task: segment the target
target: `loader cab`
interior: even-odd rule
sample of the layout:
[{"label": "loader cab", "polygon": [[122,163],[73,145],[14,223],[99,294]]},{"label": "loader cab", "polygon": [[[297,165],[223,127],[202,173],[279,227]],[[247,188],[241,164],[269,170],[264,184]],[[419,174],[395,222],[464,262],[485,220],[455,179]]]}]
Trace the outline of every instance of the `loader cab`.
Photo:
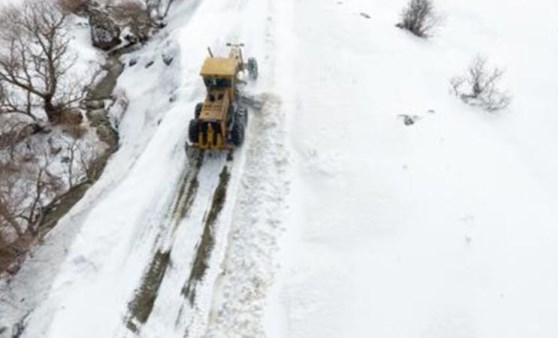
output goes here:
[{"label": "loader cab", "polygon": [[235,98],[235,93],[234,89],[237,81],[236,76],[240,69],[241,65],[235,59],[215,57],[210,57],[205,60],[200,74],[202,77],[207,90],[207,96],[209,99],[214,91],[225,91],[229,97],[230,102],[234,102]]},{"label": "loader cab", "polygon": [[203,78],[204,82],[204,83],[207,89],[211,90],[212,89],[221,89],[232,88],[233,84],[233,80],[232,82],[231,79],[224,77],[220,77],[208,76]]},{"label": "loader cab", "polygon": [[212,103],[225,100],[226,96],[229,100],[231,103],[233,98],[234,93],[233,88],[233,79],[225,77],[207,76],[203,78],[203,80],[207,90],[206,102]]}]

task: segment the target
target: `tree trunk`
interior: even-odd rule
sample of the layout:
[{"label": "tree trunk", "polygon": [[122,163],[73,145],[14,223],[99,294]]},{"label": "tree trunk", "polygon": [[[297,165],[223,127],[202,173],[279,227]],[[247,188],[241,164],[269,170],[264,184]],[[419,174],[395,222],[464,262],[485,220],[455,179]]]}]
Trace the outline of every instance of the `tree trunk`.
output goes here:
[{"label": "tree trunk", "polygon": [[60,121],[60,113],[56,106],[52,103],[52,97],[46,96],[48,97],[44,97],[44,106],[45,112],[50,123],[54,125],[54,124],[58,124]]}]

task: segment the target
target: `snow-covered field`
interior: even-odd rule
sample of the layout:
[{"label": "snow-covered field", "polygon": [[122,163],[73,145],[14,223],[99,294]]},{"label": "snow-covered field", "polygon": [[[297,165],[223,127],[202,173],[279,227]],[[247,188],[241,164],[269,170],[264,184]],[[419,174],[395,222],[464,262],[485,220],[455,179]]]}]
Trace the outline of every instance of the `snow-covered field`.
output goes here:
[{"label": "snow-covered field", "polygon": [[[558,337],[558,275],[556,271],[558,224],[558,151],[557,132],[558,44],[557,31],[558,4],[554,1],[435,1],[446,20],[434,38],[425,42],[392,27],[405,1],[307,1],[296,2],[294,9],[295,69],[297,80],[292,86],[298,102],[288,129],[296,160],[296,178],[290,200],[293,207],[288,226],[292,234],[284,250],[286,258],[276,301],[281,305],[274,313],[283,317],[284,329],[276,337]],[[503,84],[514,95],[510,108],[492,115],[467,106],[448,93],[450,78],[460,73],[479,52],[506,71]],[[419,115],[415,125],[405,126],[399,114]],[[367,20],[359,15],[362,11],[372,16]]]},{"label": "snow-covered field", "polygon": [[[424,41],[394,27],[405,0],[182,0],[173,5],[168,27],[142,49],[122,58],[127,66],[118,83],[131,103],[120,124],[120,148],[97,183],[55,229],[9,285],[1,285],[0,329],[26,317],[23,337],[282,337],[468,337],[558,337],[558,250],[556,246],[558,218],[558,120],[556,92],[558,85],[558,4],[555,0],[513,1],[483,0],[439,0],[435,2],[444,19],[435,36]],[[251,108],[247,142],[232,158],[206,157],[199,168],[185,157],[186,125],[205,90],[198,74],[208,46],[223,55],[227,41],[246,43],[246,54],[258,58],[261,78],[244,89],[261,104]],[[506,71],[502,84],[514,96],[511,106],[493,114],[466,105],[449,92],[449,79],[461,73],[478,53]],[[210,212],[226,171],[230,175],[225,186],[226,198],[211,226],[212,244],[202,279],[193,279]],[[161,273],[146,318],[134,311],[143,286],[153,270]],[[401,114],[418,115],[415,125],[405,126]],[[169,258],[162,271],[152,267],[160,256]],[[0,337],[10,337],[8,330],[0,331]],[[168,67],[162,60],[174,58]]]}]

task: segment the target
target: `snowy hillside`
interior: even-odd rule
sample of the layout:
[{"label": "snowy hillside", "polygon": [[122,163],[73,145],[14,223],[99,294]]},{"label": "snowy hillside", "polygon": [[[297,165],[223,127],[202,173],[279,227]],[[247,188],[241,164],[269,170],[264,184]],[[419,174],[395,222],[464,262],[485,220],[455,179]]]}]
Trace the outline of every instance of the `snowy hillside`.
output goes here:
[{"label": "snowy hillside", "polygon": [[[295,73],[296,112],[292,114],[289,134],[296,160],[291,219],[287,223],[293,237],[285,251],[286,261],[276,299],[281,305],[268,322],[277,323],[276,315],[282,315],[284,325],[277,337],[557,337],[558,275],[554,268],[558,258],[556,246],[558,218],[558,157],[556,101],[558,40],[555,19],[558,14],[558,3],[544,0],[528,3],[517,1],[436,1],[446,20],[435,36],[427,42],[393,28],[394,18],[405,1],[303,1],[294,5]],[[513,103],[505,110],[493,115],[467,106],[449,94],[449,79],[467,66],[478,52],[507,70],[503,83],[513,94]],[[405,126],[397,114],[419,115],[415,125]],[[372,17],[368,20],[358,15],[363,11]]]},{"label": "snowy hillside", "polygon": [[[142,48],[121,58],[125,68],[116,86],[129,100],[128,108],[119,124],[120,147],[110,160],[101,178],[49,235],[10,283],[0,284],[0,337],[12,337],[16,322],[25,326],[21,338],[177,337],[342,337],[431,338],[558,337],[558,248],[558,133],[558,25],[558,3],[554,0],[517,1],[481,0],[438,0],[433,2],[443,20],[432,37],[423,40],[395,26],[407,0],[176,0],[169,13],[168,25]],[[246,43],[245,53],[258,59],[261,77],[243,88],[251,103],[246,143],[231,156],[208,156],[188,160],[184,149],[188,123],[205,90],[198,72],[209,48],[223,56],[229,41]],[[505,71],[501,84],[513,98],[508,108],[493,113],[468,105],[451,93],[450,79],[463,73],[478,54]],[[405,116],[412,117],[414,124],[405,124]]]}]

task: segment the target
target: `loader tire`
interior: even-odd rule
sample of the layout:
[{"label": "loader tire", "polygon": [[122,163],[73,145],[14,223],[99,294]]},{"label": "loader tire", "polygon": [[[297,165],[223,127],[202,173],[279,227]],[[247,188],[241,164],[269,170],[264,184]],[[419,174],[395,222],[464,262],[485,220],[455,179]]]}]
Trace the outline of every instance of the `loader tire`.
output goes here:
[{"label": "loader tire", "polygon": [[247,125],[248,121],[248,111],[246,107],[239,107],[237,110],[237,119],[242,122],[242,123],[244,127]]},{"label": "loader tire", "polygon": [[247,67],[249,75],[249,76],[252,80],[256,80],[258,77],[258,66],[257,62],[255,58],[249,58],[248,60]]},{"label": "loader tire", "polygon": [[198,135],[200,130],[198,121],[194,119],[192,119],[189,124],[188,133],[189,137],[189,141],[192,143],[197,143],[198,141]]},{"label": "loader tire", "polygon": [[197,103],[195,109],[195,118],[198,119],[201,113],[203,107],[203,103],[199,102],[201,103]]},{"label": "loader tire", "polygon": [[234,122],[231,132],[230,136],[231,142],[235,147],[239,147],[242,146],[244,139],[245,129],[242,123],[238,123],[238,120],[235,124]]}]

